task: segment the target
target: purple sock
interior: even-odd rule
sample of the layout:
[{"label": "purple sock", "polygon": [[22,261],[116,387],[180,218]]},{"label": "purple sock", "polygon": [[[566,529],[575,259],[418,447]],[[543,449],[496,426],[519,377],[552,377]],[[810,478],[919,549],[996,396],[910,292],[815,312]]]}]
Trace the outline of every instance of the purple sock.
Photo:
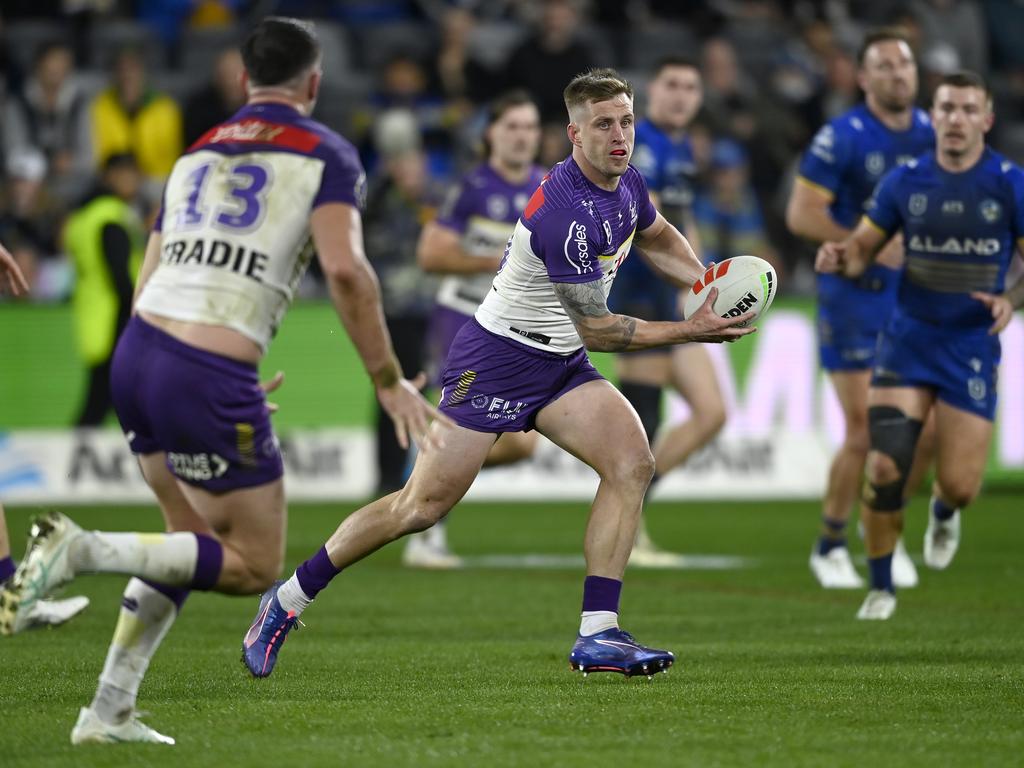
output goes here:
[{"label": "purple sock", "polygon": [[223,565],[223,549],[221,543],[215,538],[201,534],[195,534],[198,546],[196,567],[190,589],[205,591],[212,590],[218,581]]},{"label": "purple sock", "polygon": [[158,583],[145,579],[139,579],[145,584],[156,591],[162,594],[174,603],[179,613],[184,602],[190,593],[189,589],[178,587],[173,587]]},{"label": "purple sock", "polygon": [[308,598],[315,598],[341,570],[332,563],[324,545],[314,556],[303,563],[296,570],[296,576],[300,586]]},{"label": "purple sock", "polygon": [[0,582],[4,582],[14,574],[17,569],[13,560],[10,556],[8,556],[0,559]]},{"label": "purple sock", "polygon": [[601,611],[613,612],[617,614],[619,610],[619,601],[623,581],[599,576],[586,576],[584,584],[584,590],[582,612]]}]

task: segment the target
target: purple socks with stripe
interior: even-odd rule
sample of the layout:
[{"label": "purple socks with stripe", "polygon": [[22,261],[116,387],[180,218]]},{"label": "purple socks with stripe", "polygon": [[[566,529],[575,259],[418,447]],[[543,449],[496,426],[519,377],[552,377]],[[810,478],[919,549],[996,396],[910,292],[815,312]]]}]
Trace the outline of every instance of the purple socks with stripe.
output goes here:
[{"label": "purple socks with stripe", "polygon": [[619,602],[622,586],[622,581],[615,579],[597,576],[585,577],[582,612],[604,611],[618,614]]},{"label": "purple socks with stripe", "polygon": [[203,591],[210,590],[214,588],[220,576],[223,564],[223,547],[217,539],[203,534],[194,534],[197,541],[197,557],[194,575],[190,588]]},{"label": "purple socks with stripe", "polygon": [[314,556],[303,563],[296,569],[295,576],[302,590],[309,599],[315,598],[341,570],[332,563],[325,547],[321,548]]}]

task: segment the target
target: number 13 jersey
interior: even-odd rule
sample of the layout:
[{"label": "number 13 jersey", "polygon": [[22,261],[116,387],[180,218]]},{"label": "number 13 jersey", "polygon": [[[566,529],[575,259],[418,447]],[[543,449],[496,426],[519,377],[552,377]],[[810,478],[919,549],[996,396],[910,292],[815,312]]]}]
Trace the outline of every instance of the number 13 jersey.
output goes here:
[{"label": "number 13 jersey", "polygon": [[176,163],[167,182],[155,230],[162,233],[160,262],[139,296],[137,308],[165,317],[234,329],[266,349],[292,299],[310,259],[310,213],[321,204],[342,203],[362,208],[366,178],[354,147],[337,134],[284,103],[249,104],[228,121],[208,131]]}]

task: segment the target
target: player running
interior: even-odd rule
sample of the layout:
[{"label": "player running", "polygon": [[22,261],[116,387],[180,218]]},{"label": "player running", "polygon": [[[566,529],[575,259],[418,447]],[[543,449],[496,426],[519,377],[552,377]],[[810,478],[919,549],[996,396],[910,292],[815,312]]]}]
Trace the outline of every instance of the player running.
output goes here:
[{"label": "player running", "polygon": [[[430,331],[430,358],[438,375],[456,334],[469,321],[487,294],[514,226],[543,177],[543,169],[534,164],[540,141],[540,119],[536,105],[525,92],[510,92],[490,104],[484,138],[485,161],[468,172],[452,192],[436,220],[425,225],[418,246],[418,261],[425,271],[445,276],[438,290]],[[448,548],[444,519],[426,531],[408,536],[402,563],[411,566],[435,568],[460,567],[461,559]],[[484,467],[513,463],[532,456],[536,443],[535,432],[508,432],[501,434],[485,460]]]},{"label": "player running", "polygon": [[[621,353],[616,360],[620,390],[638,414],[655,456],[655,470],[647,495],[667,472],[678,466],[717,435],[725,424],[725,408],[709,353],[699,343]],[[649,85],[647,116],[636,125],[636,147],[632,162],[644,177],[654,205],[683,232],[699,257],[697,226],[692,214],[696,168],[687,128],[700,109],[703,97],[701,74],[695,62],[675,56],[660,62]],[[640,253],[626,260],[620,268],[614,291],[609,298],[610,309],[647,320],[675,321],[680,319],[678,287],[659,279]],[[662,550],[653,543],[642,516],[629,563],[641,567],[671,567],[680,565],[683,556]],[[675,389],[690,405],[691,417],[680,425],[658,432],[662,409],[662,389],[668,385]]]},{"label": "player running", "polygon": [[404,445],[410,435],[436,449],[441,430],[425,437],[434,410],[402,375],[385,326],[376,278],[363,253],[359,213],[365,178],[353,146],[310,117],[322,80],[320,49],[312,25],[292,19],[266,18],[255,27],[242,46],[248,102],[231,120],[209,131],[176,162],[164,192],[163,209],[149,242],[136,293],[135,314],[120,340],[113,360],[112,391],[120,423],[166,518],[168,534],[85,532],[62,514],[48,516],[3,598],[0,626],[9,626],[51,589],[84,572],[112,572],[132,575],[93,703],[82,709],[71,735],[72,743],[138,741],[173,744],[174,740],[141,723],[135,712],[136,695],[147,666],[191,589],[243,595],[258,593],[270,586],[282,567],[286,517],[282,460],[256,370],[310,260],[311,235],[338,312]]},{"label": "player running", "polygon": [[[25,610],[18,613],[16,621],[0,625],[0,634],[11,635],[29,629],[47,626],[57,626],[69,620],[83,611],[89,604],[88,598],[80,596],[59,600],[36,600]],[[0,294],[7,288],[14,297],[28,294],[29,286],[13,255],[0,243]],[[12,559],[4,510],[0,504],[0,588],[1,590],[17,569]],[[4,595],[0,592],[0,611],[3,610]]]},{"label": "player running", "polygon": [[987,458],[996,406],[996,371],[1000,357],[999,332],[1009,323],[1014,308],[1024,305],[1024,280],[1005,291],[1006,274],[1014,255],[1024,249],[1024,171],[986,146],[985,135],[993,124],[992,95],[979,75],[963,72],[943,77],[935,93],[931,113],[937,136],[937,150],[891,172],[879,185],[867,213],[851,236],[840,242],[826,242],[818,251],[817,268],[826,273],[840,272],[853,279],[865,272],[874,253],[898,231],[902,232],[906,254],[895,309],[880,338],[868,397],[870,438],[865,491],[861,508],[870,568],[870,589],[857,618],[887,620],[897,607],[891,558],[903,525],[904,489],[923,422],[934,412],[937,435],[937,468],[924,547],[926,565],[940,570],[949,566],[960,541],[960,511],[978,495]]},{"label": "player running", "polygon": [[270,675],[283,641],[309,603],[340,572],[392,540],[435,524],[461,499],[477,475],[499,433],[536,430],[592,467],[601,478],[583,543],[587,567],[579,636],[569,658],[572,667],[584,671],[614,671],[629,675],[667,670],[674,658],[671,652],[644,647],[618,627],[619,596],[644,494],[654,469],[653,457],[637,415],[623,396],[593,368],[585,351],[618,351],[687,342],[736,340],[753,330],[735,327],[751,317],[720,318],[712,310],[713,295],[688,322],[651,322],[609,312],[605,302],[617,270],[636,239],[665,277],[680,286],[692,285],[704,270],[684,238],[652,205],[642,175],[629,164],[634,142],[633,90],[614,70],[599,69],[577,76],[564,91],[573,154],[553,169],[531,199],[516,227],[491,290],[471,321],[456,334],[442,377],[442,411],[456,422],[442,450],[430,444],[419,454],[406,487],[351,514],[316,554],[300,566],[289,580],[265,592],[256,618],[243,642],[243,657],[253,676]]},{"label": "player running", "polygon": [[[865,93],[865,101],[822,127],[803,156],[787,208],[786,223],[793,233],[818,242],[842,240],[852,232],[880,178],[889,170],[934,147],[934,134],[926,113],[913,105],[918,91],[916,66],[911,48],[900,30],[882,29],[866,35],[858,53],[858,83]],[[818,328],[821,360],[840,403],[845,424],[845,437],[831,464],[824,501],[821,534],[810,556],[810,568],[823,588],[862,588],[863,580],[853,567],[846,541],[846,526],[859,488],[868,449],[867,394],[878,336],[894,305],[902,247],[897,237],[883,249],[876,262],[854,280],[835,274],[818,275]],[[894,553],[893,570],[898,586],[913,587],[918,581],[916,570],[900,539]],[[919,461],[909,487],[916,488],[928,461]]]}]

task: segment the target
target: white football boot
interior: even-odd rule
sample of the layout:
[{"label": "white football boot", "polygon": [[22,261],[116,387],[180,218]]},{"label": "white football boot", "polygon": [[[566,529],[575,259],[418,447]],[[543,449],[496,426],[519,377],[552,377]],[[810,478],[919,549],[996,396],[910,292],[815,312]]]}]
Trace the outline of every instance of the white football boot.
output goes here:
[{"label": "white football boot", "polygon": [[457,569],[462,568],[464,564],[462,558],[452,552],[447,544],[446,537],[443,533],[439,535],[429,528],[429,530],[409,535],[402,556],[402,562],[406,567],[442,570]]},{"label": "white football boot", "polygon": [[929,522],[924,537],[924,547],[923,551],[925,564],[932,569],[942,570],[948,567],[956,554],[960,542],[961,522],[961,513],[957,509],[950,518],[944,521],[940,521],[933,515],[929,513]]},{"label": "white football boot", "polygon": [[133,713],[124,723],[110,724],[103,721],[91,708],[82,707],[77,722],[72,730],[70,738],[73,745],[96,743],[106,744],[136,742],[172,745],[176,743],[174,738],[162,734],[147,726],[138,719],[137,713]]},{"label": "white football boot", "polygon": [[819,555],[817,543],[812,549],[809,561],[810,568],[821,586],[827,589],[858,589],[863,588],[864,582],[853,566],[849,551],[845,546],[832,548],[826,555]]},{"label": "white football boot", "polygon": [[[3,634],[16,634],[27,630],[48,627],[56,627],[70,620],[86,609],[91,601],[82,595],[70,598],[57,600],[37,600],[15,612],[10,631]],[[4,596],[0,596],[0,603],[4,601]]]},{"label": "white football boot", "polygon": [[51,512],[36,520],[32,525],[26,554],[15,572],[0,592],[0,636],[13,634],[26,623],[25,616],[33,609],[33,605],[73,578],[75,574],[68,559],[70,544],[83,533],[81,528],[67,517],[57,512]]},{"label": "white football boot", "polygon": [[637,531],[634,545],[628,561],[628,565],[641,568],[682,568],[685,564],[685,556],[659,548],[650,537],[642,518]]},{"label": "white football boot", "polygon": [[918,586],[919,580],[916,568],[905,547],[901,536],[897,541],[892,556],[892,573],[893,585],[899,589],[912,588]]},{"label": "white football boot", "polygon": [[893,614],[896,608],[896,598],[894,594],[886,590],[870,590],[857,614],[856,618],[860,620],[888,620]]}]

